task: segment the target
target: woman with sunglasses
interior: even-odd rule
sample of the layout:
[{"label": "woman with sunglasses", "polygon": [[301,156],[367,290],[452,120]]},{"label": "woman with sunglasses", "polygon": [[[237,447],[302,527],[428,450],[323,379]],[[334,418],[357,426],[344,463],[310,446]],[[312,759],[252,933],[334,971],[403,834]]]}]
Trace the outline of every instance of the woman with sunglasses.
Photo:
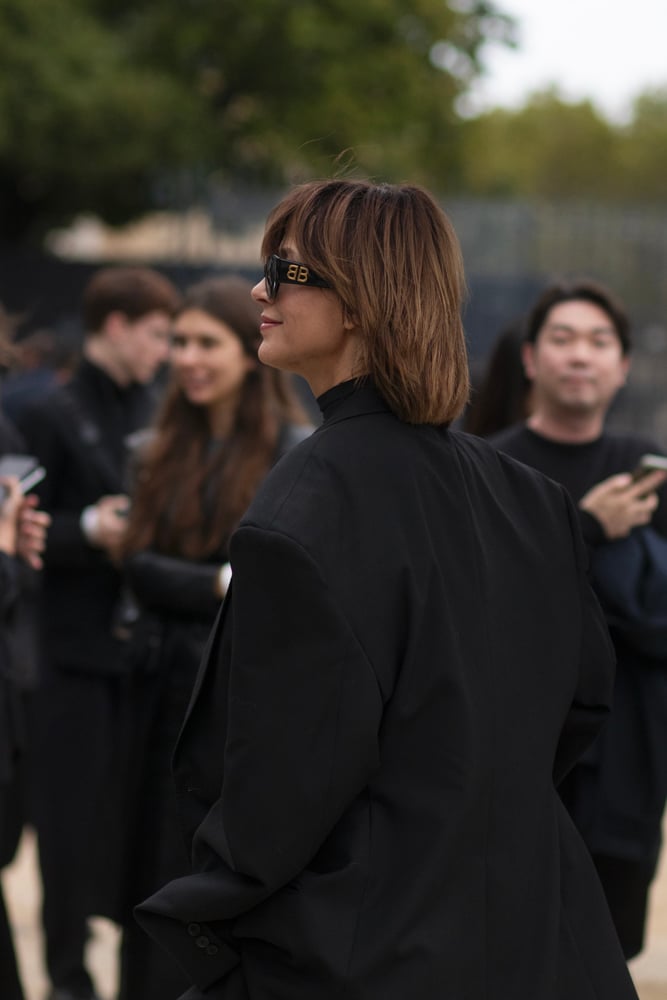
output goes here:
[{"label": "woman with sunglasses", "polygon": [[295,443],[311,433],[285,375],[262,365],[257,358],[260,310],[251,297],[251,284],[240,277],[209,278],[190,288],[173,323],[171,339],[171,377],[154,431],[141,456],[125,541],[127,579],[140,617],[130,625],[128,656],[133,666],[133,714],[134,742],[130,759],[130,807],[122,815],[127,851],[126,929],[122,954],[121,995],[129,1000],[169,1000],[180,995],[179,968],[136,926],[130,907],[166,880],[188,872],[188,861],[176,817],[176,804],[169,771],[171,753],[190,696],[199,660],[231,575],[227,553],[228,539],[270,467]]},{"label": "woman with sunglasses", "polygon": [[585,577],[585,553],[574,510],[561,487],[494,451],[485,441],[448,430],[468,398],[467,361],[460,312],[465,288],[456,234],[434,199],[420,188],[341,180],[309,183],[290,192],[269,217],[263,244],[267,272],[252,293],[261,306],[262,362],[305,376],[319,401],[324,423],[268,476],[230,541],[233,587],[213,633],[174,756],[174,775],[194,873],[169,884],[137,908],[140,922],[180,963],[194,982],[187,1000],[463,1000],[631,1000],[635,995],[588,852],[561,805],[556,785],[597,733],[610,704],[614,660],[603,619]]}]

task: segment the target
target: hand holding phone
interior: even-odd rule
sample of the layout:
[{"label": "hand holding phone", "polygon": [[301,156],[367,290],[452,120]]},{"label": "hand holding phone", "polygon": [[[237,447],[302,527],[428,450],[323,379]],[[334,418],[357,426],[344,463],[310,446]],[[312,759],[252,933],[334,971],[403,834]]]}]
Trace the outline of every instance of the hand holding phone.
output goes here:
[{"label": "hand holding phone", "polygon": [[623,473],[613,475],[592,487],[579,501],[579,507],[591,514],[601,523],[607,539],[625,538],[633,528],[649,523],[659,502],[658,490],[667,476],[667,467],[661,464],[666,460],[661,456],[643,455],[634,474]]},{"label": "hand holding phone", "polygon": [[[44,479],[46,472],[35,457],[28,455],[6,454],[0,458],[0,480],[4,478],[17,478],[21,493],[25,495],[35,486]],[[0,484],[0,506],[7,499],[8,491],[4,484]]]},{"label": "hand holding phone", "polygon": [[667,457],[655,454],[644,454],[640,459],[632,474],[633,481],[637,482],[653,472],[661,471],[667,473]]},{"label": "hand holding phone", "polygon": [[23,497],[18,514],[16,545],[16,554],[35,570],[40,570],[43,565],[42,558],[46,545],[47,532],[51,519],[48,513],[35,509],[38,502],[36,495]]},{"label": "hand holding phone", "polygon": [[0,519],[4,522],[9,522],[15,524],[23,499],[23,495],[20,489],[19,482],[15,476],[0,478]]}]

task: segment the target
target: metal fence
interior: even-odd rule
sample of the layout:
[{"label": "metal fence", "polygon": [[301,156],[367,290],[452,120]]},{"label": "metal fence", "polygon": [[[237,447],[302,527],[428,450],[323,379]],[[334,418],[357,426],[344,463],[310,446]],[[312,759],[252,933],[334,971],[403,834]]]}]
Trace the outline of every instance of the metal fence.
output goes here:
[{"label": "metal fence", "polygon": [[471,292],[468,326],[472,358],[483,358],[501,325],[518,317],[545,283],[560,277],[586,276],[604,282],[623,300],[633,321],[633,367],[628,385],[619,396],[609,418],[610,425],[650,433],[667,450],[667,207],[609,206],[586,202],[517,202],[461,199],[443,202],[462,242]]}]

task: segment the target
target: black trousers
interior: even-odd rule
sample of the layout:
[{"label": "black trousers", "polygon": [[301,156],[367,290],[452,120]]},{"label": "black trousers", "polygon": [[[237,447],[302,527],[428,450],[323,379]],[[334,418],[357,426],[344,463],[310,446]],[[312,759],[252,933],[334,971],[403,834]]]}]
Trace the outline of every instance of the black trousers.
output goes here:
[{"label": "black trousers", "polygon": [[169,645],[173,655],[160,658],[158,669],[152,672],[137,672],[131,684],[130,703],[131,765],[125,785],[126,803],[123,810],[126,817],[126,869],[124,922],[119,1000],[177,1000],[192,984],[183,971],[163,949],[154,943],[134,919],[132,908],[168,882],[190,872],[189,858],[182,833],[176,793],[171,770],[172,754],[190,697],[198,660],[193,657],[192,647]]},{"label": "black trousers", "polygon": [[122,677],[88,675],[46,667],[41,686],[35,697],[35,779],[36,791],[35,814],[43,892],[42,918],[46,944],[46,964],[53,986],[84,997],[94,992],[91,977],[84,963],[84,950],[89,935],[87,917],[97,914],[108,915],[104,888],[113,883],[113,870],[117,856],[117,821],[110,806],[117,803],[116,783],[123,743],[122,711],[124,686]]}]

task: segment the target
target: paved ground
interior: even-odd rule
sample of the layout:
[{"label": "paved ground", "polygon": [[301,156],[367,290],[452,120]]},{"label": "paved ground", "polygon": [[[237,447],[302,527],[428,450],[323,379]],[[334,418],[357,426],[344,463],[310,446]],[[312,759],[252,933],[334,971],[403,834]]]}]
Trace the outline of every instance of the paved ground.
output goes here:
[{"label": "paved ground", "polygon": [[[28,834],[24,837],[17,860],[2,876],[15,932],[17,948],[27,994],[26,1000],[44,1000],[47,988],[47,983],[41,958],[41,942],[37,918],[40,896],[35,864],[35,845],[33,836]],[[653,889],[647,948],[644,954],[633,962],[631,968],[641,1000],[667,1000],[667,857]],[[118,943],[118,933],[114,926],[104,920],[94,921],[95,936],[91,944],[90,964],[96,977],[99,991],[103,1000],[113,1000],[116,987],[116,959]]]}]

